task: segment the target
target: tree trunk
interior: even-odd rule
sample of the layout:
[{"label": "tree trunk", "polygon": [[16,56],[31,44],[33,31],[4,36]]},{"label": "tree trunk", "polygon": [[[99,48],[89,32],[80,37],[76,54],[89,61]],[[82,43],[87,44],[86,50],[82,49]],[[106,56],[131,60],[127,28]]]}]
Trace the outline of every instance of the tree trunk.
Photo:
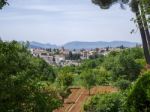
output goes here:
[{"label": "tree trunk", "polygon": [[142,40],[143,47],[144,53],[145,58],[148,65],[149,64],[150,66],[150,56],[149,52],[148,45],[146,37],[146,35],[143,24],[141,16],[138,10],[136,13],[137,20],[137,24],[138,23],[141,36]]},{"label": "tree trunk", "polygon": [[[148,26],[145,14],[144,8],[142,4],[140,5],[141,11],[142,17],[141,15],[144,26],[145,31],[147,40],[149,50],[150,50],[150,35]],[[149,51],[149,52],[150,52],[150,51]]]}]

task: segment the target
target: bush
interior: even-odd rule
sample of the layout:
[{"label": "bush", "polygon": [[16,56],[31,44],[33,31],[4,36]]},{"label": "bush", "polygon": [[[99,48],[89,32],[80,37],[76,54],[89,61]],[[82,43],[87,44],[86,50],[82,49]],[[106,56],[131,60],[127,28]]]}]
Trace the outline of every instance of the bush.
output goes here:
[{"label": "bush", "polygon": [[129,112],[150,112],[150,72],[146,72],[142,77],[139,77],[139,78],[135,83],[134,85],[129,92],[127,99],[127,110],[129,110]]},{"label": "bush", "polygon": [[34,111],[39,112],[41,111],[50,112],[54,109],[58,107],[61,103],[57,94],[57,90],[54,89],[50,87],[48,83],[54,80],[55,78],[55,74],[51,66],[50,66],[42,60],[41,59],[32,57],[32,56],[27,49],[28,48],[24,45],[20,45],[17,41],[8,42],[4,42],[0,41],[0,110],[3,112],[29,112]]},{"label": "bush", "polygon": [[99,69],[94,70],[94,71],[96,75],[96,84],[99,85],[109,85],[109,84],[111,80],[111,76],[110,72],[105,69],[105,68],[102,67]]},{"label": "bush", "polygon": [[85,103],[84,107],[83,107],[85,112],[123,112],[122,107],[123,102],[123,98],[121,94],[119,93],[112,93],[108,94],[99,94],[95,96],[94,96]]},{"label": "bush", "polygon": [[113,81],[115,81],[119,79],[117,78],[122,78],[128,80],[133,81],[137,78],[140,73],[142,67],[137,63],[136,62],[132,55],[125,53],[124,55],[124,52],[120,52],[119,54],[114,57],[108,56],[105,60],[103,64],[103,65],[106,69],[107,70],[111,71],[112,73],[112,77]]},{"label": "bush", "polygon": [[116,81],[114,85],[119,88],[121,89],[119,90],[126,90],[131,84],[132,83],[128,80],[122,79],[118,79],[118,81]]},{"label": "bush", "polygon": [[80,75],[81,83],[85,88],[89,90],[89,96],[90,94],[90,90],[95,84],[96,86],[96,76],[95,72],[92,71],[94,70],[86,70],[88,71],[83,71]]}]

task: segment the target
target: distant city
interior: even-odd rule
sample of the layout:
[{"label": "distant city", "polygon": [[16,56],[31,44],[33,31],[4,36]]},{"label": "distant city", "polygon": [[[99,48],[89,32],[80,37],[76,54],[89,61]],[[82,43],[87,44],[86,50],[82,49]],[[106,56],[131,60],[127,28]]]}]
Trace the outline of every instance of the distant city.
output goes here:
[{"label": "distant city", "polygon": [[[35,42],[30,42],[30,50],[32,54],[34,57],[38,57],[43,59],[48,63],[51,65],[58,66],[79,66],[81,61],[82,60],[89,59],[93,59],[97,58],[101,56],[104,56],[113,51],[117,51],[119,52],[121,50],[132,47],[141,47],[141,44],[130,42],[118,41],[115,41],[111,42],[74,42],[68,43],[65,45],[61,47],[59,47],[55,45],[47,44],[43,44]],[[102,43],[107,43],[104,47]],[[85,47],[88,46],[90,47]]]}]

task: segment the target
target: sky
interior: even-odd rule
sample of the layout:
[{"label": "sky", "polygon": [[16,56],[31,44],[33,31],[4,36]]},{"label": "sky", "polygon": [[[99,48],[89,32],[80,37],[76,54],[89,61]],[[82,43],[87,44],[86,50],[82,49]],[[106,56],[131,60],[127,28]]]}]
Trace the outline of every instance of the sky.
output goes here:
[{"label": "sky", "polygon": [[121,9],[119,4],[114,5],[108,10],[102,10],[99,6],[92,4],[91,0],[8,0],[10,6],[5,6],[0,12],[0,36],[3,40],[34,41],[45,43],[49,43],[58,45],[62,45],[68,42],[73,41],[88,41],[92,42],[97,41],[115,41],[113,40],[124,41],[139,42],[141,41],[140,36],[138,31],[132,34],[130,33],[132,29],[137,29],[135,25],[131,19],[134,15],[127,6],[125,10]]}]

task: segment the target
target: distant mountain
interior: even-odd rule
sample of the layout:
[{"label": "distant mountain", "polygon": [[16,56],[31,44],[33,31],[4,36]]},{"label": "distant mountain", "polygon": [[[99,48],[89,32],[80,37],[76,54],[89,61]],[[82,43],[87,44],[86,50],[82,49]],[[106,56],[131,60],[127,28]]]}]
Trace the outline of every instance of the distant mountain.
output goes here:
[{"label": "distant mountain", "polygon": [[59,46],[50,44],[45,44],[37,42],[33,42],[35,41],[31,42],[30,43],[30,48],[57,48]]},{"label": "distant mountain", "polygon": [[[73,41],[74,42],[70,42],[63,45],[65,47],[63,48],[70,49],[83,49],[81,48],[88,49],[100,48],[109,47],[107,46],[112,47],[117,47],[122,45],[126,47],[135,47],[137,43],[138,44],[140,44],[135,42],[121,41],[115,41],[107,42],[103,41],[91,42],[87,42]],[[37,42],[30,42],[30,47],[33,48],[59,48],[59,46],[50,44],[45,44]]]},{"label": "distant mountain", "polygon": [[122,45],[126,47],[135,47],[137,43],[135,42],[120,41],[115,41],[107,42],[103,41],[93,42],[87,42],[73,41],[75,42],[70,42],[65,44],[64,47],[68,49],[80,49],[84,48],[87,49],[96,48],[100,48],[109,47],[107,46],[112,47],[117,47]]}]

